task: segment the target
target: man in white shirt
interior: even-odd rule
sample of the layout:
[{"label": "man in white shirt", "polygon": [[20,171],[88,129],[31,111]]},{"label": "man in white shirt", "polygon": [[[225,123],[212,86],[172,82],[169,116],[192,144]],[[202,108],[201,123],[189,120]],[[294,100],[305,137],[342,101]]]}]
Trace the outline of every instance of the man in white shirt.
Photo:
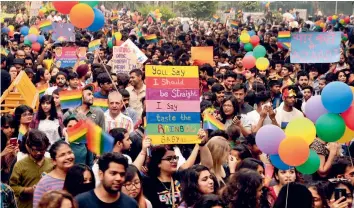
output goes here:
[{"label": "man in white shirt", "polygon": [[275,117],[277,122],[283,130],[284,129],[285,129],[288,123],[293,119],[299,117],[304,117],[303,113],[294,107],[296,99],[296,94],[295,90],[293,86],[289,87],[287,87],[283,88],[282,92],[283,98],[283,105],[281,105],[277,108],[276,109],[276,115]]},{"label": "man in white shirt", "polygon": [[105,131],[108,132],[112,129],[117,128],[123,128],[127,130],[129,134],[134,131],[133,130],[134,126],[133,122],[131,118],[121,113],[121,111],[123,107],[123,101],[122,96],[119,92],[115,91],[112,91],[108,96],[108,107],[109,109],[104,113],[105,119]]}]

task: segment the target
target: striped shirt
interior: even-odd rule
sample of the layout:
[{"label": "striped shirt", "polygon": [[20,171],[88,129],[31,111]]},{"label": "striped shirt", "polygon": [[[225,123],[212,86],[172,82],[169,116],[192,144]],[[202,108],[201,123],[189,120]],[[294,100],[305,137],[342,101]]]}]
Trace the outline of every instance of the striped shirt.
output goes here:
[{"label": "striped shirt", "polygon": [[106,132],[109,132],[111,129],[116,128],[123,128],[127,130],[128,132],[129,133],[133,132],[134,125],[132,119],[122,113],[118,113],[120,114],[115,118],[112,118],[108,109],[104,114],[105,118],[105,128]]},{"label": "striped shirt", "polygon": [[64,185],[64,180],[58,179],[48,175],[45,175],[39,182],[36,187],[34,193],[33,204],[33,208],[37,208],[39,202],[41,198],[46,192],[54,190],[62,190]]}]

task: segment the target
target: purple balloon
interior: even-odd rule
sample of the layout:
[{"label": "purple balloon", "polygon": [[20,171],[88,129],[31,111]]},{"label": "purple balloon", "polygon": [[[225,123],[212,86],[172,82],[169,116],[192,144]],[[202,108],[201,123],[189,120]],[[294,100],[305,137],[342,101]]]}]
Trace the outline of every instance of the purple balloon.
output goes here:
[{"label": "purple balloon", "polygon": [[317,96],[313,96],[306,102],[305,109],[305,113],[306,117],[312,121],[312,122],[316,123],[317,119],[321,116],[328,113],[322,102],[321,96],[319,95],[315,95]]},{"label": "purple balloon", "polygon": [[260,150],[267,154],[274,155],[274,154],[278,154],[278,148],[280,143],[286,136],[283,130],[277,126],[273,125],[266,125],[262,127],[258,130],[258,131],[255,138],[256,139],[256,143]]},{"label": "purple balloon", "polygon": [[38,37],[36,36],[38,35],[33,34],[29,34],[28,36],[28,40],[32,42],[32,43],[37,42]]}]

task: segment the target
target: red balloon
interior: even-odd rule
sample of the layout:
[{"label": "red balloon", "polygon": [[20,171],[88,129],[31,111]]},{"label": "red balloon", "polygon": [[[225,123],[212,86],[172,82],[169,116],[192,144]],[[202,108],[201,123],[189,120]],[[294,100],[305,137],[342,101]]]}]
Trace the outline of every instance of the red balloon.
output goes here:
[{"label": "red balloon", "polygon": [[352,130],[354,130],[354,102],[346,111],[341,114],[341,115],[345,122],[347,127]]},{"label": "red balloon", "polygon": [[254,67],[256,63],[256,58],[253,56],[246,56],[242,59],[242,63],[243,65],[246,69],[250,69]]},{"label": "red balloon", "polygon": [[250,43],[254,46],[258,45],[260,41],[260,39],[257,35],[253,35],[250,39]]},{"label": "red balloon", "polygon": [[8,34],[9,37],[14,37],[14,31],[9,31]]},{"label": "red balloon", "polygon": [[32,50],[38,52],[40,51],[41,45],[37,42],[33,43],[32,44]]},{"label": "red balloon", "polygon": [[330,21],[332,21],[332,16],[329,16],[328,19]]},{"label": "red balloon", "polygon": [[346,16],[344,20],[346,24],[349,24],[350,22],[350,17],[348,15],[347,18]]},{"label": "red balloon", "polygon": [[79,2],[77,1],[55,1],[54,0],[53,5],[57,11],[63,14],[69,14],[73,6],[74,6]]}]

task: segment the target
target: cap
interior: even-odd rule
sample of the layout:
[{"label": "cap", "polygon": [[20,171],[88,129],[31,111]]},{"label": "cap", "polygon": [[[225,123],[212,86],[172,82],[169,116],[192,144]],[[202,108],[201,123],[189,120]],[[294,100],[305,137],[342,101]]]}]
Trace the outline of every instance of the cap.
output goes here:
[{"label": "cap", "polygon": [[82,91],[87,90],[89,90],[93,92],[95,91],[95,86],[93,84],[89,84],[85,86],[82,90]]},{"label": "cap", "polygon": [[25,71],[26,74],[30,73],[34,74],[33,70],[30,68],[26,68]]},{"label": "cap", "polygon": [[13,64],[17,64],[24,65],[25,61],[24,63],[24,59],[15,58],[13,61]]},{"label": "cap", "polygon": [[78,67],[76,71],[78,75],[80,78],[85,76],[88,72],[89,68],[87,64],[83,64],[79,66]]}]

